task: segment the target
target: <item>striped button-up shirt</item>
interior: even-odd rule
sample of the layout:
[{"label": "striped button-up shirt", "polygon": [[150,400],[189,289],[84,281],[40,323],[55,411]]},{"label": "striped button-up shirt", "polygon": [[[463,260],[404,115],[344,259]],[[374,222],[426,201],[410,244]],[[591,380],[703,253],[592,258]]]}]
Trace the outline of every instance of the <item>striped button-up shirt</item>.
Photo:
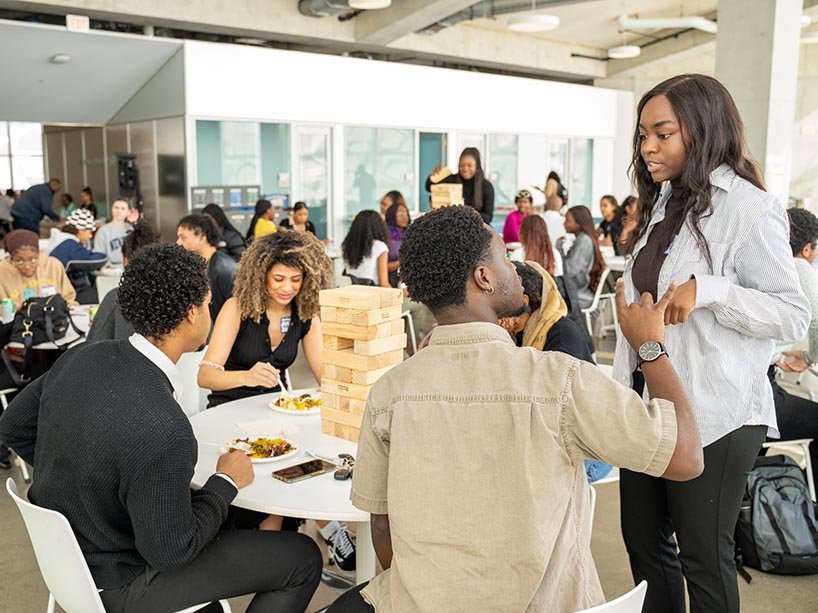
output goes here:
[{"label": "striped button-up shirt", "polygon": [[[702,443],[706,446],[745,424],[767,425],[769,436],[778,436],[772,393],[766,373],[776,341],[795,341],[805,335],[810,317],[810,306],[800,287],[789,244],[789,226],[786,213],[773,196],[753,186],[724,164],[711,173],[712,197],[712,214],[700,220],[700,227],[709,247],[712,260],[712,272],[687,220],[670,247],[658,279],[658,296],[663,296],[672,281],[682,284],[695,276],[697,282],[696,307],[684,324],[667,326],[665,342],[670,360],[684,385],[698,422]],[[638,356],[619,333],[617,340],[613,377],[630,387]],[[653,227],[665,217],[665,208],[672,189],[668,183],[660,195],[647,231],[635,247],[634,258],[643,247]],[[629,259],[624,273],[625,289],[628,304],[639,299],[632,280],[633,259]]]}]

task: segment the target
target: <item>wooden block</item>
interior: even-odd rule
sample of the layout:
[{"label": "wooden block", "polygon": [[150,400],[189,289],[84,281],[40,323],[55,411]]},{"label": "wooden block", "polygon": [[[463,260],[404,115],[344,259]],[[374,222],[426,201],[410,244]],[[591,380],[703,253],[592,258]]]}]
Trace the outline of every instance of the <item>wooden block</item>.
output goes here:
[{"label": "wooden block", "polygon": [[447,167],[442,167],[440,171],[431,175],[430,174],[430,179],[433,184],[436,184],[443,180],[452,174],[452,170]]},{"label": "wooden block", "polygon": [[350,426],[348,428],[348,436],[347,440],[356,443],[358,442],[360,434],[360,428],[357,428]]},{"label": "wooden block", "polygon": [[381,369],[389,366],[397,364],[403,361],[403,349],[388,352],[377,355],[368,356],[358,355],[352,350],[335,351],[324,349],[322,355],[324,364],[328,364],[345,367],[354,370],[369,371]]},{"label": "wooden block", "polygon": [[354,399],[349,399],[348,405],[345,411],[358,415],[363,415],[366,407],[366,401],[362,400]]},{"label": "wooden block", "polygon": [[320,320],[324,323],[328,323],[337,322],[337,311],[336,307],[320,307]]},{"label": "wooden block", "polygon": [[349,383],[353,383],[352,373],[351,369],[331,364],[323,364],[323,377],[330,379]]},{"label": "wooden block", "polygon": [[332,335],[323,335],[323,348],[330,350],[343,350],[353,348],[354,344],[354,340],[352,339],[340,337]]},{"label": "wooden block", "polygon": [[322,407],[327,406],[332,408],[341,409],[341,400],[339,396],[335,394],[328,393],[322,390]]},{"label": "wooden block", "polygon": [[373,340],[379,338],[385,338],[399,333],[403,331],[403,324],[402,320],[396,320],[370,326],[358,326],[349,324],[329,323],[322,325],[322,334],[329,335],[348,339],[363,340]]},{"label": "wooden block", "polygon": [[371,356],[378,355],[400,349],[400,351],[406,347],[407,339],[405,332],[397,335],[390,337],[368,341],[354,340],[354,351],[356,355]]},{"label": "wooden block", "polygon": [[321,414],[322,420],[327,420],[357,428],[361,428],[362,419],[362,415],[354,414],[349,412],[345,412],[330,408],[322,407]]},{"label": "wooden block", "polygon": [[350,374],[350,379],[342,378],[337,378],[336,380],[362,385],[372,385],[384,374],[393,368],[396,365],[391,365],[384,368],[376,370],[368,371],[355,370],[347,369]]},{"label": "wooden block", "polygon": [[335,435],[335,423],[328,421],[322,419],[321,426],[322,433],[333,436]]},{"label": "wooden block", "polygon": [[399,289],[357,285],[340,288],[322,290],[319,295],[319,304],[323,306],[358,309],[378,309],[402,303],[403,291]]},{"label": "wooden block", "polygon": [[349,436],[349,427],[343,424],[335,423],[335,436],[346,439],[348,440]]},{"label": "wooden block", "polygon": [[349,324],[359,326],[371,326],[386,322],[401,319],[402,303],[397,305],[375,310],[353,309],[336,309],[336,321],[340,324]]},{"label": "wooden block", "polygon": [[321,383],[322,393],[325,392],[343,397],[352,398],[365,401],[367,399],[369,392],[371,386],[347,383],[331,380],[326,378],[322,378]]}]

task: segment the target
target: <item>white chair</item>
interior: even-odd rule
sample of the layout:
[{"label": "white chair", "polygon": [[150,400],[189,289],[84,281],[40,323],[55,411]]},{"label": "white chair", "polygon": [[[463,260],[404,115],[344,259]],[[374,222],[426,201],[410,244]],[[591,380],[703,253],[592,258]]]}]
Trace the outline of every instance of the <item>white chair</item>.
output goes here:
[{"label": "white chair", "polygon": [[200,389],[197,382],[199,366],[205,354],[207,346],[202,351],[186,353],[182,354],[177,364],[177,367],[181,373],[183,388],[182,394],[178,401],[186,415],[189,417],[197,414],[200,410]]},{"label": "white chair", "polygon": [[592,338],[594,336],[592,324],[592,314],[598,309],[606,280],[611,271],[609,268],[605,268],[599,280],[591,305],[585,309],[582,309],[582,313],[584,313],[589,334]]},{"label": "white chair", "polygon": [[[6,482],[6,489],[20,511],[27,529],[43,579],[49,591],[48,613],[54,613],[56,603],[67,613],[105,613],[99,594],[72,529],[66,518],[58,512],[39,507],[28,502],[20,496],[14,481],[10,477]],[[184,610],[177,613],[193,613],[211,604],[203,603]],[[231,613],[230,605],[225,599],[220,601],[223,612]]]},{"label": "white chair", "polygon": [[811,457],[809,451],[809,446],[813,439],[809,438],[802,439],[771,441],[763,443],[762,447],[766,449],[776,449],[785,453],[798,461],[799,465],[804,464],[803,468],[806,473],[808,487],[812,500],[816,502],[816,492],[812,468]]},{"label": "white chair", "polygon": [[592,534],[593,528],[594,518],[596,499],[596,491],[593,485],[589,485],[590,495],[590,509],[589,507],[590,514],[590,518],[589,535]]},{"label": "white chair", "polygon": [[401,318],[406,318],[408,325],[409,333],[409,337],[411,342],[412,350],[412,355],[417,354],[417,345],[416,334],[414,326],[413,317],[410,310],[408,310],[401,313]]},{"label": "white chair", "polygon": [[[26,462],[15,453],[15,458],[14,462],[20,467],[25,483],[30,483],[31,479]],[[9,394],[18,392],[19,388],[13,387],[15,388],[8,388],[0,390],[0,404],[2,404],[3,412],[7,409],[9,404],[7,396]]]},{"label": "white chair", "polygon": [[647,589],[647,581],[642,581],[632,590],[626,594],[610,602],[578,612],[579,613],[641,613]]}]

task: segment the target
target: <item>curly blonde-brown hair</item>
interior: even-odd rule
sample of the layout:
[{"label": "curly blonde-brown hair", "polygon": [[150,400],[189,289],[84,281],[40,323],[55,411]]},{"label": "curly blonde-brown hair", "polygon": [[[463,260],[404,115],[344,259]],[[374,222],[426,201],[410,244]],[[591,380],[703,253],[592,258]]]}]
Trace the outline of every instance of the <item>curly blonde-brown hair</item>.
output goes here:
[{"label": "curly blonde-brown hair", "polygon": [[303,271],[302,286],[296,298],[299,320],[308,321],[319,313],[319,291],[330,287],[333,275],[332,262],[326,254],[324,245],[311,233],[301,233],[294,231],[281,230],[275,233],[264,236],[253,241],[239,262],[234,287],[234,292],[239,308],[241,319],[251,319],[258,324],[269,305],[270,298],[267,288],[267,274],[274,265],[280,264]]}]

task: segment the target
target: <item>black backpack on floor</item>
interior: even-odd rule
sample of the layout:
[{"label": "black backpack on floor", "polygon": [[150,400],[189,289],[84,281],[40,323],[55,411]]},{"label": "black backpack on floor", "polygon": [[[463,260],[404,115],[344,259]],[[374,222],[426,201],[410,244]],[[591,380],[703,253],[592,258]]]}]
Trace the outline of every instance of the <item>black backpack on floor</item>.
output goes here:
[{"label": "black backpack on floor", "polygon": [[782,455],[758,457],[748,477],[736,530],[736,543],[739,573],[749,582],[749,577],[741,566],[749,566],[772,574],[789,575],[801,575],[818,574],[818,521],[816,517],[816,504],[811,500],[809,490],[802,471],[792,458]]}]

